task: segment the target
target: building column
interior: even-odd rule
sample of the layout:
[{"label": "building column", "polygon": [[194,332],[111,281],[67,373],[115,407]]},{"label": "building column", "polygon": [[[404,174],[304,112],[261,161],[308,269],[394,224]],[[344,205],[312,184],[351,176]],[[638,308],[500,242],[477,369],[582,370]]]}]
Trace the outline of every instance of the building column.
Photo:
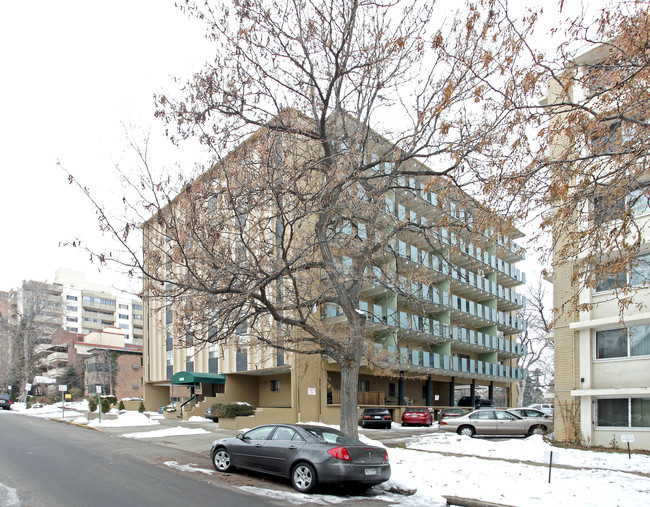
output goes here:
[{"label": "building column", "polygon": [[427,375],[426,386],[426,393],[425,404],[426,406],[430,406],[432,405],[433,395],[433,385],[431,379],[431,375]]},{"label": "building column", "polygon": [[455,377],[451,377],[451,380],[449,384],[449,398],[450,402],[449,404],[450,406],[454,406],[455,385]]},{"label": "building column", "polygon": [[471,405],[472,407],[476,407],[476,380],[474,379],[473,378],[470,387],[470,397]]},{"label": "building column", "polygon": [[400,371],[400,374],[398,382],[398,405],[405,405],[404,394],[404,371]]},{"label": "building column", "polygon": [[488,393],[489,400],[493,402],[494,400],[494,381],[490,381]]}]

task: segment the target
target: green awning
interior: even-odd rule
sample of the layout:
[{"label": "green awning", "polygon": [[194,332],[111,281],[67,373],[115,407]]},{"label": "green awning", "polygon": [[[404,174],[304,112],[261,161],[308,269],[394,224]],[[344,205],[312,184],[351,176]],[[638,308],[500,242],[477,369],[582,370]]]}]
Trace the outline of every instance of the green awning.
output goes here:
[{"label": "green awning", "polygon": [[171,379],[171,384],[175,385],[179,385],[202,383],[221,384],[225,384],[225,374],[220,374],[182,371],[173,375]]}]

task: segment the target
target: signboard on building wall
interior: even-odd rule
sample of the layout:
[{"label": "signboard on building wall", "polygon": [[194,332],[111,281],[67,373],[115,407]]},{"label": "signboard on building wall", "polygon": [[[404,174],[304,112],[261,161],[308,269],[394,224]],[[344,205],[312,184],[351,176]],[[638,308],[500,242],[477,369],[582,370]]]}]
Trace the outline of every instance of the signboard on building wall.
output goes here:
[{"label": "signboard on building wall", "polygon": [[314,387],[308,387],[308,395],[313,396],[317,395],[316,394],[316,388]]}]

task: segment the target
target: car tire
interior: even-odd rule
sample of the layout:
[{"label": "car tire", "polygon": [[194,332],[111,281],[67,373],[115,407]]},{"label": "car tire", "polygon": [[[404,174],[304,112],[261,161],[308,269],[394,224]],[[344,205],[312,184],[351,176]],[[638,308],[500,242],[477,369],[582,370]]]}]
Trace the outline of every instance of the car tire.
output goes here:
[{"label": "car tire", "polygon": [[212,457],[213,466],[217,471],[226,473],[233,470],[234,466],[233,468],[231,457],[227,449],[223,447],[218,447]]},{"label": "car tire", "polygon": [[309,463],[301,462],[294,466],[291,473],[291,481],[294,489],[302,493],[310,493],[317,485],[317,477],[314,468]]},{"label": "car tire", "polygon": [[532,426],[529,430],[529,436],[536,435],[541,435],[545,434],[547,430],[544,426],[540,425],[534,425],[536,426]]},{"label": "car tire", "polygon": [[458,428],[457,433],[460,435],[466,436],[473,437],[476,433],[474,428],[470,426],[462,426]]}]

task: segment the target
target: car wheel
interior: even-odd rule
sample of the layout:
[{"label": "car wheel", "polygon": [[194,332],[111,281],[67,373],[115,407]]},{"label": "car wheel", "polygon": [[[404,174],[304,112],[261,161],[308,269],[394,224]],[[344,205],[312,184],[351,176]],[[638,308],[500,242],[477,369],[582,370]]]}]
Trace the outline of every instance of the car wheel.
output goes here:
[{"label": "car wheel", "polygon": [[303,493],[307,493],[313,490],[317,484],[316,474],[314,469],[309,463],[299,463],[292,469],[291,478],[293,487],[298,491]]},{"label": "car wheel", "polygon": [[214,468],[220,472],[227,472],[232,470],[233,468],[230,455],[228,451],[224,448],[220,446],[215,452],[212,458]]},{"label": "car wheel", "polygon": [[534,425],[536,426],[532,426],[529,430],[529,435],[542,435],[546,433],[546,429],[544,426],[538,425]]},{"label": "car wheel", "polygon": [[457,431],[459,435],[467,436],[472,437],[475,435],[475,431],[473,427],[469,426],[461,426]]}]

